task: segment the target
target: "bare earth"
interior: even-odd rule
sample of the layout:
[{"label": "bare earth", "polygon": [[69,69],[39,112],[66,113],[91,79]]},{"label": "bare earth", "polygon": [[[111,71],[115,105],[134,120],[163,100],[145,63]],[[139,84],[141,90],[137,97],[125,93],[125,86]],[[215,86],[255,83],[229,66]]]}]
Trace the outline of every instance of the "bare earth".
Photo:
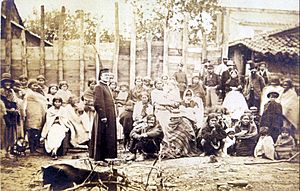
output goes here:
[{"label": "bare earth", "polygon": [[[160,181],[164,182],[165,190],[176,190],[180,191],[187,190],[193,190],[197,191],[204,190],[238,190],[291,191],[295,191],[299,190],[299,163],[284,163],[247,165],[243,163],[250,162],[265,162],[270,160],[248,157],[237,157],[217,158],[218,162],[214,163],[209,163],[209,157],[192,157],[190,158],[184,158],[168,160],[163,160],[154,164],[158,169],[154,169],[150,176],[148,190],[157,190],[155,185]],[[80,168],[89,168],[87,161],[87,153],[83,151],[70,153],[66,156],[62,157],[55,161],[49,157],[41,154],[33,156],[29,154],[21,157],[16,161],[15,159],[8,159],[4,157],[4,152],[1,150],[1,190],[5,191],[46,190],[42,183],[42,173],[40,172],[41,166],[47,166],[53,164],[61,163],[70,164]],[[154,161],[152,160],[147,160],[142,162],[135,162],[129,163],[121,162],[117,162],[114,166],[119,172],[123,172],[130,180],[146,183],[147,177]],[[246,186],[240,186],[228,184],[232,181],[239,181],[246,182]],[[97,170],[101,171],[108,170],[110,167],[98,166]],[[161,168],[161,177],[157,178],[159,174],[157,170]],[[126,154],[120,153],[120,158],[124,158]]]}]

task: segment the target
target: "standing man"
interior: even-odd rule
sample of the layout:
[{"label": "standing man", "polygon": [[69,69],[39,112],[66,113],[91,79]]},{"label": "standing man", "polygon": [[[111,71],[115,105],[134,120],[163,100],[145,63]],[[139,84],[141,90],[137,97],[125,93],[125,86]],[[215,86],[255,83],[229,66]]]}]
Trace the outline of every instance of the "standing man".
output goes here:
[{"label": "standing man", "polygon": [[185,72],[183,72],[183,64],[181,63],[178,64],[178,68],[177,72],[175,72],[173,76],[174,76],[174,77],[178,83],[178,86],[180,93],[181,100],[183,98],[183,94],[187,86],[187,76]]},{"label": "standing man", "polygon": [[217,74],[220,78],[222,74],[222,73],[228,69],[227,65],[228,59],[229,58],[225,57],[222,59],[221,57],[219,58],[218,58],[217,62],[218,64],[215,68],[215,72],[214,70],[215,74]]},{"label": "standing man", "polygon": [[253,63],[250,67],[250,76],[247,78],[246,79],[244,90],[244,95],[247,101],[248,106],[249,108],[253,106],[255,106],[259,111],[260,106],[260,102],[261,96],[262,91],[265,86],[265,82],[263,77],[258,74],[257,75],[257,70]]},{"label": "standing man", "polygon": [[116,119],[115,106],[113,98],[110,90],[108,86],[109,84],[110,76],[109,69],[101,69],[99,74],[100,80],[99,84],[95,86],[94,103],[96,114],[92,131],[91,142],[89,150],[89,157],[94,159],[96,161],[103,161],[107,158],[117,158],[117,140]]}]

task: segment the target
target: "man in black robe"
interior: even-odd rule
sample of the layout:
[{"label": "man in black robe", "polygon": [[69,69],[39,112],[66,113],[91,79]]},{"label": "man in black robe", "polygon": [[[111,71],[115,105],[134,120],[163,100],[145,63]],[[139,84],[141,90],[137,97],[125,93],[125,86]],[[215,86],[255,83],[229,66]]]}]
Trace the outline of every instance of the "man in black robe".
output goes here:
[{"label": "man in black robe", "polygon": [[91,139],[89,151],[89,157],[94,159],[96,161],[103,161],[108,158],[117,158],[117,142],[116,121],[115,104],[110,90],[108,86],[109,81],[110,77],[109,69],[101,69],[99,76],[100,80],[99,84],[95,86],[94,103],[96,114],[93,126]]}]

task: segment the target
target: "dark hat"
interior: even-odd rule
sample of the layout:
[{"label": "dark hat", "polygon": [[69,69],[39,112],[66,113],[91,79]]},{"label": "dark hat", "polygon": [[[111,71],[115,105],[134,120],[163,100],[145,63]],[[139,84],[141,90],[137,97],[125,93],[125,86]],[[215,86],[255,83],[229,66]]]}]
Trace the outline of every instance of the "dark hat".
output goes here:
[{"label": "dark hat", "polygon": [[249,70],[252,71],[257,71],[257,67],[255,63],[251,61],[250,63],[250,67]]},{"label": "dark hat", "polygon": [[13,86],[15,82],[12,78],[11,80],[11,74],[7,73],[2,73],[1,78],[1,87],[4,87],[4,85],[6,82],[10,82]]},{"label": "dark hat", "polygon": [[208,64],[207,67],[207,69],[214,69],[214,65],[210,64]]},{"label": "dark hat", "polygon": [[271,95],[274,95],[276,99],[277,98],[279,97],[279,93],[275,91],[272,91],[268,93],[267,96],[269,99]]},{"label": "dark hat", "polygon": [[45,80],[45,77],[43,75],[39,75],[39,77],[38,75],[36,79],[39,80],[37,79],[41,79]]},{"label": "dark hat", "polygon": [[100,69],[99,74],[99,80],[100,80],[102,73],[109,73],[109,69],[107,68],[102,68],[104,69]]}]

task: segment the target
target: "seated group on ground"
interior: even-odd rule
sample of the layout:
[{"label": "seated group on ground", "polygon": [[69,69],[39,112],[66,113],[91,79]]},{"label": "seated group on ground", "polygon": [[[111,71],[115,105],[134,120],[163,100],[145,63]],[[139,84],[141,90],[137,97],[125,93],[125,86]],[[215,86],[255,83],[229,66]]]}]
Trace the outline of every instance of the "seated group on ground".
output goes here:
[{"label": "seated group on ground", "polygon": [[[179,64],[178,69],[171,78],[165,74],[153,81],[150,77],[136,77],[134,86],[131,90],[126,82],[118,83],[112,77],[109,85],[115,104],[117,116],[117,136],[128,154],[124,159],[128,161],[140,161],[150,158],[160,157],[164,159],[197,156],[246,156],[263,157],[271,159],[280,159],[292,157],[297,141],[296,137],[299,133],[299,102],[299,98],[290,79],[284,79],[281,86],[279,78],[270,78],[261,75],[258,67],[250,66],[250,74],[246,79],[241,78],[233,62],[225,60],[215,68],[211,63],[205,64],[204,70],[192,76],[190,85],[187,76],[182,69],[183,65]],[[28,140],[31,153],[35,153],[41,144],[43,145],[44,151],[55,159],[59,156],[66,154],[68,148],[88,148],[95,115],[94,102],[94,88],[97,83],[95,79],[88,80],[88,88],[79,99],[70,92],[68,82],[64,81],[46,86],[46,79],[41,75],[34,79],[29,79],[24,75],[20,76],[19,80],[13,80],[9,74],[3,72],[1,82],[1,149],[5,149],[7,156],[14,153],[14,143],[20,138]],[[221,72],[221,66],[226,69]]]}]

